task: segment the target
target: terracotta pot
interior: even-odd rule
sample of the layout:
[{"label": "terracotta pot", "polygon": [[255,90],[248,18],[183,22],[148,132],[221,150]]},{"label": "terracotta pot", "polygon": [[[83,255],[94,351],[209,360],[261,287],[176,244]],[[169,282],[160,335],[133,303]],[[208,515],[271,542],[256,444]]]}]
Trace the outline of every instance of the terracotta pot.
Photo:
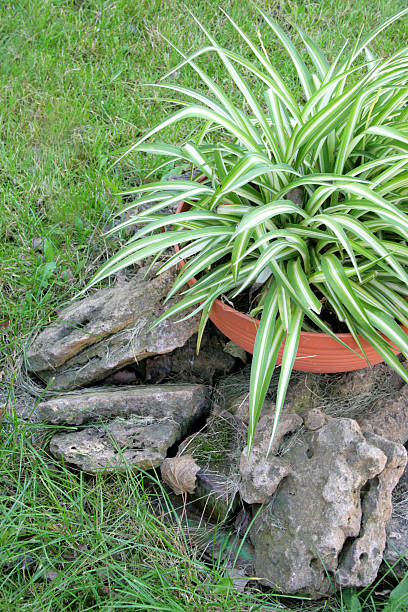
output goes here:
[{"label": "terracotta pot", "polygon": [[[319,373],[326,373],[345,372],[360,369],[383,362],[382,358],[371,346],[367,341],[360,337],[361,343],[369,360],[369,363],[338,343],[328,334],[313,332],[301,332],[298,350],[293,369],[300,371]],[[210,319],[222,333],[252,355],[259,321],[234,309],[230,306],[217,299],[214,304],[210,314]],[[347,333],[336,334],[341,339],[358,353],[361,353],[351,334]],[[190,209],[190,205],[182,201],[177,208],[177,212],[184,212]],[[389,340],[391,350],[397,355],[400,351]],[[280,365],[283,350],[283,346],[279,353],[277,364]],[[190,287],[197,279],[191,279]],[[181,261],[179,266],[183,266],[185,262]],[[175,250],[179,251],[178,244]]]}]

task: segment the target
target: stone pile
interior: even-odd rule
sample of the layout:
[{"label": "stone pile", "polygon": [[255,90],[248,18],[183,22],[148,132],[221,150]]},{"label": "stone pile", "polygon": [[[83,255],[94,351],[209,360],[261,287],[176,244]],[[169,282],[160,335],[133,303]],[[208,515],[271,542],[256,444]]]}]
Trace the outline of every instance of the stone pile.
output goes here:
[{"label": "stone pile", "polygon": [[247,570],[266,585],[285,593],[309,593],[315,597],[327,595],[333,587],[366,586],[375,580],[383,559],[396,564],[402,552],[408,556],[408,483],[407,479],[408,389],[384,364],[338,377],[295,375],[290,383],[285,406],[273,444],[269,449],[275,407],[272,392],[265,401],[251,453],[247,450],[248,402],[247,386],[224,402],[217,383],[222,377],[231,387],[243,371],[246,358],[210,326],[204,337],[200,354],[196,355],[195,346],[198,323],[196,316],[176,323],[168,320],[151,330],[151,325],[163,311],[162,302],[175,278],[173,272],[147,276],[143,268],[132,279],[113,288],[104,289],[63,309],[54,324],[40,333],[26,354],[31,374],[47,384],[48,397],[37,405],[34,418],[60,428],[50,441],[51,453],[89,473],[122,470],[129,466],[146,470],[159,467],[168,456],[191,457],[197,467],[195,490],[188,497],[215,521],[234,519],[241,536],[254,518],[249,534],[254,549],[253,568]]}]

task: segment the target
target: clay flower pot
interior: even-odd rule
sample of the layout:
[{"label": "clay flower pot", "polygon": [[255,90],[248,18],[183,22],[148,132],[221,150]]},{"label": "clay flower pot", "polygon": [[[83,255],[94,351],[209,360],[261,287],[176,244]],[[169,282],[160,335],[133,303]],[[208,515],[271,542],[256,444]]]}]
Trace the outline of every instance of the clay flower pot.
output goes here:
[{"label": "clay flower pot", "polygon": [[[368,342],[360,336],[360,340],[370,363],[362,356],[361,358],[337,342],[328,334],[316,332],[302,332],[301,332],[298,350],[293,369],[306,372],[323,373],[345,372],[364,368],[383,362],[382,358]],[[217,299],[214,304],[210,314],[210,319],[223,334],[243,349],[252,354],[259,321],[237,310]],[[336,335],[358,353],[362,354],[350,333],[342,333]],[[186,212],[192,207],[183,201],[178,204],[177,212]],[[392,343],[388,341],[392,350],[396,355],[400,352]],[[281,364],[282,348],[279,353],[277,364]],[[185,262],[181,260],[180,264],[181,268]],[[192,279],[189,284],[193,284],[196,279]],[[180,249],[176,246],[176,252]]]}]

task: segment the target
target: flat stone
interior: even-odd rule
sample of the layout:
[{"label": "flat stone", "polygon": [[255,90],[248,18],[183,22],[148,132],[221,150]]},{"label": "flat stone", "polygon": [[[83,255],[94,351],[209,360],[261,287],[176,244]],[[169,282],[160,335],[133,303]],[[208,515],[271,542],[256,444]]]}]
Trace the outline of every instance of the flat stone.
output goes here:
[{"label": "flat stone", "polygon": [[[27,363],[30,371],[49,384],[50,390],[70,390],[84,386],[103,379],[129,364],[143,360],[150,356],[170,352],[183,345],[198,329],[198,317],[179,322],[166,320],[152,330],[148,329],[163,311],[161,303],[171,287],[175,277],[175,271],[168,271],[148,280],[144,278],[148,269],[141,269],[131,281],[114,288],[103,289],[84,299],[73,303],[60,311],[58,320],[39,334],[27,352]],[[175,302],[170,300],[166,308]]]},{"label": "flat stone", "polygon": [[[372,437],[366,440],[356,421],[344,418],[333,419],[316,431],[304,430],[296,434],[296,442],[288,447],[283,459],[292,467],[292,472],[285,477],[268,503],[261,508],[249,535],[255,547],[256,575],[267,585],[286,593],[306,592],[318,596],[330,593],[332,588],[331,582],[350,583],[366,586],[382,554],[384,546],[384,530],[387,519],[387,501],[395,482],[398,470],[403,469],[403,447]],[[351,549],[356,551],[359,545],[364,550],[359,566],[351,562],[348,575],[346,557]],[[372,504],[364,502],[366,492],[378,481],[379,485],[371,498],[378,500]],[[383,481],[380,477],[388,462],[390,467],[385,472]],[[343,562],[341,555],[347,541]],[[361,562],[365,567],[359,577]],[[386,516],[381,520],[381,514],[385,509]],[[376,539],[374,526],[379,530]]]},{"label": "flat stone", "polygon": [[81,392],[61,395],[45,402],[39,403],[36,409],[37,420],[57,425],[81,425],[91,421],[95,422],[120,417],[125,418],[135,415],[160,419],[170,417],[179,423],[185,423],[187,427],[196,419],[205,415],[209,404],[207,388],[203,385],[195,384],[174,385],[170,384],[163,384],[120,388],[116,387],[109,390],[86,389]]},{"label": "flat stone", "polygon": [[182,425],[168,419],[164,419],[160,422],[147,418],[137,417],[129,420],[117,419],[106,424],[95,426],[74,432],[60,433],[53,436],[50,443],[50,450],[56,458],[62,458],[67,462],[75,465],[86,472],[93,473],[100,471],[111,471],[124,470],[127,466],[148,470],[159,466],[165,460],[167,451],[182,435]]}]

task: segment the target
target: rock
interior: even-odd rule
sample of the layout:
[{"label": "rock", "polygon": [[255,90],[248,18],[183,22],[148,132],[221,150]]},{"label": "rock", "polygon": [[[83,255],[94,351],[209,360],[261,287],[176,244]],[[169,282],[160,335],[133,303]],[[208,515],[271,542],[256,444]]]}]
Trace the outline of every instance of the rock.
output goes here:
[{"label": "rock", "polygon": [[[131,281],[115,288],[103,289],[89,297],[74,303],[60,311],[58,321],[41,332],[28,350],[27,358],[30,371],[46,382],[53,380],[49,387],[53,390],[72,390],[102,379],[131,363],[139,361],[153,355],[167,353],[183,345],[198,330],[198,318],[193,318],[183,322],[165,321],[149,332],[149,327],[163,311],[160,302],[167,294],[175,278],[175,271],[169,271],[147,280],[144,278],[148,269],[142,268]],[[170,300],[168,306],[175,302]]]},{"label": "rock", "polygon": [[309,430],[314,431],[322,427],[327,424],[330,418],[326,415],[318,408],[313,408],[307,412],[304,416],[304,421],[305,427]]},{"label": "rock", "polygon": [[295,414],[282,413],[272,445],[268,454],[274,419],[274,415],[268,415],[261,418],[257,427],[251,452],[248,457],[248,447],[245,447],[241,455],[240,464],[241,483],[239,489],[242,499],[248,503],[266,503],[275,491],[280,483],[291,471],[291,465],[279,457],[275,456],[279,451],[283,438],[288,434],[299,430],[303,422],[301,417]]},{"label": "rock", "polygon": [[234,357],[240,359],[245,365],[247,362],[247,354],[245,350],[230,340],[229,342],[227,342],[223,350]]},{"label": "rock", "polygon": [[[387,542],[384,554],[384,559],[389,564],[394,566],[393,571],[402,579],[407,572],[408,564],[408,466],[406,466],[404,473],[395,489],[393,493],[393,507],[392,516],[387,526]],[[403,560],[400,560],[402,555]]]},{"label": "rock", "polygon": [[239,506],[239,498],[237,494],[238,486],[238,479],[234,480],[227,470],[224,471],[218,466],[216,472],[212,472],[211,469],[201,469],[197,475],[195,493],[190,496],[190,500],[203,511],[208,518],[219,524],[227,519],[236,512]]},{"label": "rock", "polygon": [[[317,596],[329,593],[340,569],[339,583],[353,581],[364,587],[383,553],[386,518],[381,521],[381,512],[388,507],[387,502],[403,460],[403,447],[373,436],[366,440],[355,420],[344,418],[333,419],[316,431],[302,431],[296,434],[296,443],[289,445],[284,458],[293,470],[282,481],[269,503],[261,508],[251,529],[250,536],[255,548],[256,575],[266,584],[286,593],[308,592]],[[360,565],[351,564],[352,579],[347,574],[347,561],[350,550],[357,550],[360,545],[364,550]],[[362,568],[362,563],[364,567],[362,574],[356,578],[355,572]],[[378,536],[374,533],[374,524],[379,531]],[[343,546],[346,550],[342,559]],[[379,555],[374,554],[377,547]]]},{"label": "rock", "polygon": [[390,382],[390,388],[397,390],[404,384],[402,379],[394,371],[390,366],[384,363],[379,363],[377,365],[346,373],[341,376],[336,387],[336,391],[342,395],[354,395],[371,394],[377,387],[378,380],[393,378]]},{"label": "rock", "polygon": [[236,358],[224,351],[225,345],[224,339],[220,335],[213,327],[208,326],[204,333],[198,355],[196,351],[196,345],[197,339],[195,335],[187,341],[183,347],[165,355],[160,355],[152,359],[148,359],[146,363],[146,382],[157,384],[166,379],[175,379],[179,381],[197,382],[212,385],[215,377],[225,376],[235,367]]},{"label": "rock", "polygon": [[263,504],[268,502],[282,480],[292,471],[290,465],[279,457],[273,456],[267,457],[256,450],[253,450],[248,458],[245,449],[241,456],[240,470],[242,481],[239,488],[241,498],[246,502],[250,504]]},{"label": "rock", "polygon": [[50,450],[56,458],[62,458],[67,462],[75,465],[86,472],[93,473],[100,471],[110,471],[125,470],[127,466],[148,470],[158,466],[164,461],[168,448],[183,436],[182,428],[179,424],[169,419],[164,419],[158,422],[149,418],[135,417],[130,419],[117,419],[103,425],[95,426],[74,432],[60,433],[53,436],[50,443]]},{"label": "rock", "polygon": [[239,505],[238,491],[240,478],[239,473],[239,463],[241,451],[247,440],[247,430],[240,420],[236,419],[227,411],[219,410],[214,410],[203,429],[185,440],[179,447],[178,455],[188,454],[193,456],[200,469],[196,478],[196,490],[189,497],[210,519],[222,522],[238,509]]},{"label": "rock", "polygon": [[281,450],[281,446],[284,439],[288,434],[293,433],[299,430],[303,423],[302,419],[299,415],[290,413],[283,412],[280,416],[275,434],[271,445],[270,443],[273,429],[275,414],[264,415],[259,421],[256,430],[254,438],[253,447],[267,455],[268,451],[272,454],[277,454]]},{"label": "rock", "polygon": [[208,396],[206,387],[202,385],[161,385],[150,387],[141,386],[110,391],[92,391],[64,395],[42,403],[37,408],[38,416],[47,423],[80,425],[93,421],[93,425],[79,431],[73,431],[55,434],[50,443],[51,452],[58,458],[62,456],[67,461],[90,473],[102,470],[124,469],[126,465],[147,469],[160,465],[166,457],[167,450],[186,434],[194,421],[204,416],[208,409]]},{"label": "rock", "polygon": [[[316,382],[312,375],[298,372],[296,372],[292,377],[289,385],[284,407],[282,413],[297,413],[302,416],[308,410],[313,407],[313,395],[316,388]],[[249,420],[249,394],[247,391],[240,394],[233,394],[224,401],[224,408],[228,410],[238,418],[242,419],[244,423],[248,424]],[[266,399],[263,404],[260,417],[275,413],[275,403],[269,399]],[[247,388],[249,388],[249,378],[248,380]],[[222,386],[220,386],[223,393]]]},{"label": "rock", "polygon": [[405,384],[400,390],[392,394],[388,397],[380,399],[373,404],[368,411],[356,418],[364,432],[371,432],[404,445],[408,440],[408,385]]},{"label": "rock", "polygon": [[387,458],[386,466],[376,477],[368,481],[361,491],[362,516],[360,530],[358,537],[346,543],[342,551],[338,568],[338,578],[342,587],[366,586],[375,580],[382,560],[382,556],[386,542],[386,525],[391,516],[392,508],[392,492],[399,480],[407,462],[407,454],[403,446],[376,435],[367,433],[365,437],[367,441],[383,451]]},{"label": "rock", "polygon": [[205,415],[208,408],[208,395],[207,388],[203,385],[181,385],[164,384],[164,385],[127,387],[108,390],[88,389],[77,393],[65,394],[38,404],[36,411],[38,420],[57,425],[65,424],[72,425],[81,425],[91,421],[95,422],[119,417],[126,418],[134,415],[154,418],[158,420],[164,418],[172,418],[179,424],[183,423],[188,429],[194,420]]},{"label": "rock", "polygon": [[314,404],[315,395],[318,391],[319,380],[314,374],[300,372],[296,372],[292,374],[285,399],[285,409],[290,412],[296,412],[301,415],[306,411],[312,408]]},{"label": "rock", "polygon": [[140,383],[140,379],[136,372],[132,369],[128,367],[120,370],[104,379],[103,382],[104,385],[135,385]]},{"label": "rock", "polygon": [[[230,403],[227,405],[227,409],[237,418],[241,420],[245,425],[249,425],[249,393],[245,393],[240,396],[236,398]],[[275,408],[275,403],[265,399],[263,406],[261,410],[260,417],[261,418],[272,413],[273,415]]]}]

